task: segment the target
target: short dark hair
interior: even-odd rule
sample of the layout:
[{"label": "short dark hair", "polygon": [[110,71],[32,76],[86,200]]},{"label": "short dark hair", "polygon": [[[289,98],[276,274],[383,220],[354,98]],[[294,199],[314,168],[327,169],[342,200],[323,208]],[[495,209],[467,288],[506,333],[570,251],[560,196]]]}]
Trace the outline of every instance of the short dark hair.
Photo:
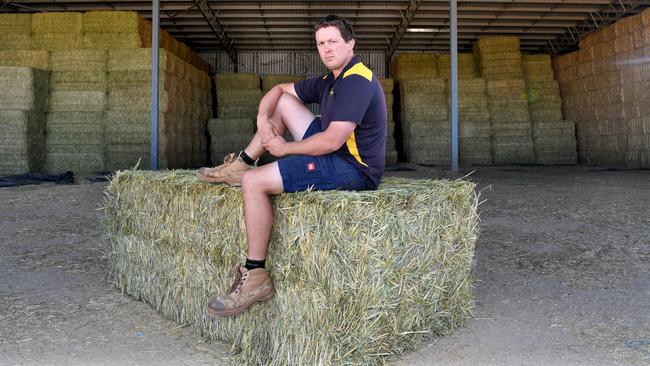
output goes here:
[{"label": "short dark hair", "polygon": [[350,40],[355,39],[354,31],[352,25],[345,19],[339,16],[335,15],[329,15],[319,21],[314,27],[314,32],[315,32],[322,28],[333,26],[337,28],[340,31],[341,35],[345,42],[349,42]]}]

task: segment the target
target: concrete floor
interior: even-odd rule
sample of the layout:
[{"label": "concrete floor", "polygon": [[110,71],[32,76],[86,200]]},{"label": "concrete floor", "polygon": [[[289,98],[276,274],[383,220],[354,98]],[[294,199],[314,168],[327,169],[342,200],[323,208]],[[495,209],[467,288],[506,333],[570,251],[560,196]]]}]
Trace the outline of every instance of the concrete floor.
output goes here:
[{"label": "concrete floor", "polygon": [[[480,233],[476,248],[474,296],[476,303],[476,314],[466,325],[449,336],[435,340],[391,363],[401,365],[650,365],[650,171],[617,171],[576,167],[486,167],[477,169],[467,178],[476,182],[482,196]],[[149,307],[122,294],[106,281],[106,263],[100,206],[106,183],[81,183],[68,186],[43,185],[0,189],[0,365],[146,365],[169,364],[187,365],[228,364],[228,345],[205,343],[188,329],[161,318]],[[386,174],[413,177],[448,177],[447,172],[422,168],[417,171],[399,171]]]}]

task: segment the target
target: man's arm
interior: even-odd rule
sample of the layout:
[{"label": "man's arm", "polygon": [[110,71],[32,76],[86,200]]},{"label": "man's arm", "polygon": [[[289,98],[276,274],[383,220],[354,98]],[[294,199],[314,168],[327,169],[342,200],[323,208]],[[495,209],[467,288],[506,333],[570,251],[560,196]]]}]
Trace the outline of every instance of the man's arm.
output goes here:
[{"label": "man's arm", "polygon": [[336,151],[342,147],[357,126],[356,123],[344,121],[332,121],[329,126],[325,131],[315,134],[301,141],[286,142],[282,137],[277,135],[265,144],[265,148],[273,155],[277,157],[288,155],[298,154],[315,156],[324,155]]},{"label": "man's arm", "polygon": [[263,141],[272,139],[274,135],[272,123],[269,121],[275,109],[281,96],[285,93],[298,97],[295,91],[294,84],[292,83],[282,83],[284,84],[279,84],[270,89],[262,98],[259,105],[257,119],[257,128],[261,133]]}]

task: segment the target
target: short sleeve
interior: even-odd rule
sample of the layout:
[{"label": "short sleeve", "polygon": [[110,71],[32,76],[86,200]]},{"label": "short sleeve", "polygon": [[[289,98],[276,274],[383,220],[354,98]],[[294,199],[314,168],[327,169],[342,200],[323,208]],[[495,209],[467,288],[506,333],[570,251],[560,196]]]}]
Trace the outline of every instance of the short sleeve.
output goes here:
[{"label": "short sleeve", "polygon": [[335,89],[335,101],[332,110],[331,121],[346,121],[353,122],[360,126],[374,95],[372,82],[364,77],[357,75],[352,75],[342,79]]},{"label": "short sleeve", "polygon": [[313,103],[319,103],[321,94],[323,78],[321,77],[308,78],[310,79],[301,80],[295,83],[294,84],[294,88],[298,97],[306,104]]}]

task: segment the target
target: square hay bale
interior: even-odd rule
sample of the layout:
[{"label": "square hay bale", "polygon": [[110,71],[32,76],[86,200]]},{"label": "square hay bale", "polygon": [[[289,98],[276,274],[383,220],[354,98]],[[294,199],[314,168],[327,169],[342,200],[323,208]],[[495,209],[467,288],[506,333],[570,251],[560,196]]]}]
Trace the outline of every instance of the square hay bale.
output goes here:
[{"label": "square hay bale", "polygon": [[282,74],[267,74],[262,77],[262,93],[265,94],[277,84],[286,83],[294,83],[306,78],[302,75]]},{"label": "square hay bale", "polygon": [[48,12],[44,13],[36,13],[32,15],[31,29],[32,33],[41,34],[64,33],[77,34],[81,35],[82,29],[82,14],[77,12]]},{"label": "square hay bale", "polygon": [[52,91],[91,91],[106,92],[107,88],[107,74],[102,71],[81,71],[77,72],[67,71],[62,72],[51,72],[50,85]]},{"label": "square hay bale", "polygon": [[219,106],[217,110],[217,114],[218,118],[256,118],[258,111],[258,105],[249,104],[247,105],[223,105]]},{"label": "square hay bale", "polygon": [[29,50],[31,46],[31,38],[29,34],[0,33],[0,50]]},{"label": "square hay bale", "polygon": [[71,91],[67,90],[55,90],[50,93],[49,108],[49,112],[61,112],[68,111],[72,112],[77,111],[98,112],[103,111],[106,107],[106,93],[102,91],[79,91],[75,90]]},{"label": "square hay bale", "polygon": [[217,95],[222,91],[249,90],[260,89],[261,86],[260,81],[260,77],[255,73],[220,73],[215,75],[215,79]]},{"label": "square hay bale", "polygon": [[87,11],[82,16],[82,28],[84,33],[134,33],[139,34],[140,28],[140,19],[137,12],[127,11]]},{"label": "square hay bale", "polygon": [[45,124],[43,112],[8,110],[4,110],[0,109],[0,146],[2,146],[0,153],[0,175],[9,175],[22,174],[30,172],[37,172],[42,170],[42,165],[45,158]]},{"label": "square hay bale", "polygon": [[259,106],[259,103],[262,97],[262,91],[258,89],[252,90],[245,90],[223,90],[217,92],[217,99],[218,107],[225,105],[250,105]]},{"label": "square hay bale", "polygon": [[52,71],[66,72],[89,71],[98,71],[107,72],[107,62],[108,54],[106,50],[97,50],[75,49],[73,50],[52,51],[50,55],[50,67]]},{"label": "square hay bale", "polygon": [[4,51],[0,50],[0,66],[17,66],[26,67],[45,70],[49,70],[49,52],[45,50],[8,50]]},{"label": "square hay bale", "polygon": [[391,78],[378,78],[379,81],[382,87],[384,94],[392,94],[394,89],[395,81]]},{"label": "square hay bale", "polygon": [[140,34],[136,33],[112,33],[84,33],[82,40],[82,47],[88,49],[137,49],[142,47],[143,43]]},{"label": "square hay bale", "polygon": [[438,70],[437,55],[431,52],[427,52],[411,53],[407,52],[398,54],[391,65],[391,76],[395,79],[399,81],[414,78],[436,78],[439,74]]},{"label": "square hay bale", "polygon": [[[475,62],[473,53],[458,53],[458,79],[468,79],[475,78],[477,74],[475,67]],[[449,54],[442,54],[437,57],[438,64],[438,68],[440,77],[446,80],[450,79],[450,72],[451,62]]]},{"label": "square hay bale", "polygon": [[520,41],[518,37],[509,37],[482,37],[478,39],[477,43],[476,43],[481,54],[482,55],[488,53],[518,52],[519,52],[520,48]]},{"label": "square hay bale", "polygon": [[29,35],[31,31],[32,14],[22,14],[8,13],[0,14],[0,33],[7,34],[18,34]]},{"label": "square hay bale", "polygon": [[108,189],[105,205],[111,278],[123,291],[150,304],[165,316],[182,324],[190,324],[207,338],[231,342],[240,362],[250,364],[280,365],[293,364],[384,364],[386,358],[415,348],[433,335],[447,334],[466,319],[472,306],[470,292],[474,245],[477,233],[477,196],[472,182],[386,179],[378,191],[358,192],[305,192],[278,196],[273,201],[276,220],[271,240],[268,266],[277,291],[270,301],[255,306],[238,317],[211,319],[206,316],[205,307],[209,297],[229,287],[231,265],[241,260],[245,244],[241,190],[223,185],[214,185],[199,181],[192,172],[175,171],[166,173],[127,171],[116,174]]},{"label": "square hay bale", "polygon": [[43,111],[46,109],[48,96],[48,82],[49,76],[46,71],[24,67],[4,66],[0,66],[0,85],[3,85],[0,89],[0,110]]},{"label": "square hay bale", "polygon": [[[108,49],[108,72],[121,71],[151,71],[151,55],[152,51],[151,48],[142,48],[138,49]],[[164,49],[161,49],[159,55],[160,72],[166,71],[175,74],[180,60]]]},{"label": "square hay bale", "polygon": [[103,152],[88,152],[76,151],[71,153],[63,152],[56,152],[48,151],[47,154],[45,166],[45,170],[50,173],[59,173],[67,171],[72,171],[76,174],[81,174],[103,172],[105,171],[104,156]]},{"label": "square hay bale", "polygon": [[73,33],[33,33],[31,37],[31,43],[30,48],[32,49],[53,51],[57,50],[82,49],[82,38],[81,34]]}]

